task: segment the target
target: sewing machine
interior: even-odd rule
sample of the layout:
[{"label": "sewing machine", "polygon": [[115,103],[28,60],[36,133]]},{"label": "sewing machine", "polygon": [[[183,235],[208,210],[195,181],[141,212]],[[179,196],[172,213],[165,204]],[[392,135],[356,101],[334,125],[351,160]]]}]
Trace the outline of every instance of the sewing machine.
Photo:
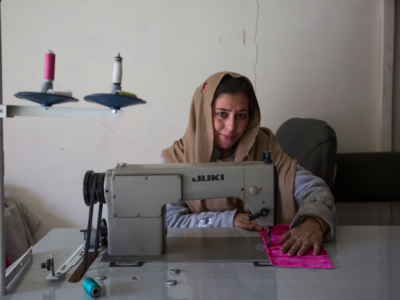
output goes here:
[{"label": "sewing machine", "polygon": [[[397,268],[399,261],[397,251],[400,239],[400,228],[396,226],[339,226],[337,230],[338,240],[324,245],[336,268],[328,271],[286,268],[257,268],[269,265],[265,261],[266,253],[255,249],[255,243],[261,243],[259,233],[239,228],[169,228],[166,240],[162,208],[167,203],[213,197],[237,197],[245,201],[260,225],[271,226],[275,221],[275,171],[272,163],[258,162],[243,162],[218,164],[211,163],[203,164],[135,165],[120,164],[115,168],[104,173],[87,172],[84,181],[84,198],[90,209],[89,220],[91,225],[94,203],[99,202],[98,228],[100,228],[102,205],[107,203],[109,224],[107,230],[97,230],[96,246],[104,231],[108,232],[108,259],[103,251],[82,278],[96,278],[103,291],[102,296],[121,299],[188,299],[201,298],[220,299],[222,295],[231,299],[260,298],[282,299],[337,298],[338,285],[345,296],[360,295],[365,298],[365,293],[371,294],[373,298],[397,299],[399,275]],[[78,265],[71,266],[71,272],[63,277],[52,276],[56,281],[50,284],[43,279],[43,272],[35,264],[31,264],[21,284],[14,285],[10,291],[15,299],[32,299],[63,299],[82,298],[87,294],[82,287],[82,280],[77,283],[71,283],[72,273],[81,271]],[[52,252],[55,262],[62,269],[65,264],[61,264],[82,241],[82,236],[74,229],[54,229],[32,249],[35,262],[43,261]],[[315,283],[320,284],[325,289],[315,289]],[[135,261],[145,261],[145,264],[129,264]],[[168,246],[164,254],[158,254],[164,251],[165,239]],[[263,217],[265,211],[261,214],[260,209],[268,210],[268,214]],[[365,257],[369,257],[369,263],[365,264]],[[86,241],[88,246],[90,237]]]},{"label": "sewing machine", "polygon": [[[84,196],[85,202],[90,208],[88,230],[92,225],[91,217],[94,203],[100,202],[98,222],[98,229],[101,217],[102,204],[106,204],[108,209],[108,252],[106,256],[109,261],[117,260],[132,261],[151,256],[160,256],[165,252],[166,240],[166,232],[163,209],[166,204],[199,199],[226,198],[236,197],[244,201],[253,215],[248,219],[257,221],[259,225],[267,227],[268,237],[270,227],[275,225],[276,219],[276,170],[270,158],[270,152],[264,152],[261,161],[222,163],[170,164],[136,165],[120,164],[115,168],[102,173],[87,172],[84,179]],[[96,235],[96,247],[100,239]],[[91,238],[89,229],[87,243]]]}]

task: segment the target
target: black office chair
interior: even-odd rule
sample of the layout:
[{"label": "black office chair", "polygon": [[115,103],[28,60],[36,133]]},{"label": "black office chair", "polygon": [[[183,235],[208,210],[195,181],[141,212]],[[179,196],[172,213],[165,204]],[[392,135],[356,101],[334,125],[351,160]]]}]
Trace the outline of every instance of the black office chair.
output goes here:
[{"label": "black office chair", "polygon": [[337,145],[337,141],[335,131],[324,121],[315,119],[301,118],[292,118],[283,123],[276,132],[276,138],[285,153],[292,157],[296,157],[300,165],[320,178],[324,179],[328,186],[332,189],[335,171]]},{"label": "black office chair", "polygon": [[337,174],[332,192],[335,198],[335,202],[389,202],[400,201],[400,152],[376,152],[374,153],[344,153],[337,155]]}]

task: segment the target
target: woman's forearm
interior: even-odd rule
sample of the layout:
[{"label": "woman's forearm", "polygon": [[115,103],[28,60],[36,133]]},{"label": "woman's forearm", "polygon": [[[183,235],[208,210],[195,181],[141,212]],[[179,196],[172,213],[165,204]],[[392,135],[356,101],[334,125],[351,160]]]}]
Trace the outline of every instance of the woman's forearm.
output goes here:
[{"label": "woman's forearm", "polygon": [[324,220],[329,226],[330,230],[324,237],[324,241],[327,241],[333,238],[335,231],[337,216],[334,204],[334,199],[329,188],[326,184],[324,180],[314,175],[299,165],[297,165],[297,169],[295,181],[295,189],[294,196],[299,208],[298,211],[291,224],[291,229],[301,224],[303,219],[308,216],[316,216]]},{"label": "woman's forearm", "polygon": [[191,227],[189,228],[198,227],[233,227],[233,223],[236,212],[236,210],[219,211],[213,212],[191,213],[188,207],[185,202],[179,202],[166,205],[166,226],[175,228],[184,227]]}]

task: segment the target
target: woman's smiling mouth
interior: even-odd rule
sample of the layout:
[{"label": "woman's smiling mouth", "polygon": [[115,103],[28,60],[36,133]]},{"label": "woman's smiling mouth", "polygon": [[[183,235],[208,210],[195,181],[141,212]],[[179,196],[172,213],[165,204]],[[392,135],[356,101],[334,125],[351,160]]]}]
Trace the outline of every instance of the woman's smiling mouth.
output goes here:
[{"label": "woman's smiling mouth", "polygon": [[233,140],[237,137],[235,136],[231,136],[225,135],[221,133],[220,134],[220,135],[223,139],[228,140]]}]

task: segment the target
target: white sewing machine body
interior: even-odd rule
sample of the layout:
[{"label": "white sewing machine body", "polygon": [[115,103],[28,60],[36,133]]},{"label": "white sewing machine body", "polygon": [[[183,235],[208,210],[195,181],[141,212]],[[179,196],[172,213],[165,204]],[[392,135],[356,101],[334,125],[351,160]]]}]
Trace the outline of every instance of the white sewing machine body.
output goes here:
[{"label": "white sewing machine body", "polygon": [[134,256],[151,256],[164,254],[165,248],[165,240],[166,232],[163,209],[166,204],[182,201],[217,198],[228,198],[235,197],[244,201],[253,215],[264,209],[268,210],[267,216],[262,216],[256,219],[260,225],[269,227],[275,225],[276,214],[275,169],[273,164],[259,161],[255,162],[215,163],[130,165],[122,164],[106,172],[104,178],[104,200],[108,208],[108,253],[109,257]]}]

